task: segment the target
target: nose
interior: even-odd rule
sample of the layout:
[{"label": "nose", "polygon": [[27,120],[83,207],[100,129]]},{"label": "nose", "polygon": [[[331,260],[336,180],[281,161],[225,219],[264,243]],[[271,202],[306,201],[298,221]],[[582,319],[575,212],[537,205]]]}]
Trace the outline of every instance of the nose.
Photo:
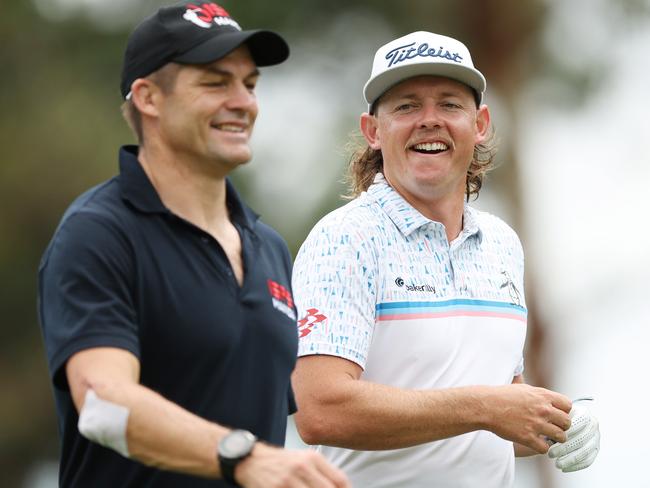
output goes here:
[{"label": "nose", "polygon": [[230,109],[234,111],[252,112],[257,113],[257,100],[253,90],[252,90],[242,82],[233,83],[226,106]]},{"label": "nose", "polygon": [[420,128],[437,128],[441,127],[441,118],[439,108],[435,103],[431,102],[425,102],[422,106],[420,113],[421,117],[419,123]]}]

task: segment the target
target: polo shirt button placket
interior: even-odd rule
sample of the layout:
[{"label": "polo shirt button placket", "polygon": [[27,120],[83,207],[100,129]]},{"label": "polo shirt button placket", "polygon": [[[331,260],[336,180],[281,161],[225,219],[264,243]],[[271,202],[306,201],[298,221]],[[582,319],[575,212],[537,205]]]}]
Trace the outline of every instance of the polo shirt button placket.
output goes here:
[{"label": "polo shirt button placket", "polygon": [[[227,277],[231,279],[236,282],[232,268],[227,263],[222,265],[223,267],[223,271]],[[206,246],[210,244],[212,240],[210,237],[204,235],[200,237],[202,244],[203,242]]]},{"label": "polo shirt button placket", "polygon": [[459,272],[455,263],[455,254],[454,250],[452,246],[448,246],[448,258],[451,282],[456,292],[462,292],[464,283],[463,276]]}]

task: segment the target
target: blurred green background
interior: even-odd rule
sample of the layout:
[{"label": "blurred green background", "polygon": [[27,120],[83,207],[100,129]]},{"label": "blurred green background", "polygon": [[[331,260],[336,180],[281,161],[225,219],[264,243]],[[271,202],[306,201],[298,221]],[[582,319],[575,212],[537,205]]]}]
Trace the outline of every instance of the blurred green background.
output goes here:
[{"label": "blurred green background", "polygon": [[[647,89],[650,84],[650,2],[646,0],[577,0],[571,3],[552,0],[421,0],[297,1],[219,1],[244,28],[272,28],[285,35],[293,51],[288,63],[264,70],[258,91],[260,115],[254,136],[254,160],[232,177],[252,207],[285,236],[294,255],[317,218],[341,204],[348,140],[354,138],[359,114],[365,109],[360,91],[369,74],[374,50],[389,40],[415,30],[428,30],[456,37],[468,44],[476,65],[488,79],[487,98],[500,141],[499,168],[489,177],[476,206],[499,214],[519,232],[527,252],[529,331],[527,346],[527,378],[532,383],[557,388],[571,396],[594,394],[599,401],[603,435],[603,453],[591,470],[571,476],[554,474],[547,459],[518,462],[518,487],[610,486],[615,479],[624,486],[646,486],[648,476],[628,465],[643,466],[649,448],[625,436],[620,399],[627,394],[625,408],[630,417],[649,395],[635,387],[649,368],[643,345],[650,339],[650,295],[647,291],[650,242],[645,195],[650,178],[646,141],[649,135]],[[57,486],[51,475],[58,457],[58,439],[54,407],[36,311],[37,265],[63,211],[75,196],[117,172],[117,146],[134,141],[120,114],[119,76],[126,37],[135,24],[164,2],[124,0],[26,0],[3,3],[0,18],[0,140],[4,149],[0,165],[0,268],[2,323],[0,330],[0,466],[4,486],[33,487]],[[625,456],[607,447],[608,440],[631,443],[633,453]]]}]

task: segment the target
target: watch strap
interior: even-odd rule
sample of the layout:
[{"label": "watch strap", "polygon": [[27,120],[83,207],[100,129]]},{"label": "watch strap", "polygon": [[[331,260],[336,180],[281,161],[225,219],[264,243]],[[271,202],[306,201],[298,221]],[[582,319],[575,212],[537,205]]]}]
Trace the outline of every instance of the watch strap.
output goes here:
[{"label": "watch strap", "polygon": [[223,479],[230,484],[236,487],[241,487],[236,481],[234,477],[234,472],[236,466],[240,460],[235,460],[235,462],[232,460],[219,457],[220,467]]}]

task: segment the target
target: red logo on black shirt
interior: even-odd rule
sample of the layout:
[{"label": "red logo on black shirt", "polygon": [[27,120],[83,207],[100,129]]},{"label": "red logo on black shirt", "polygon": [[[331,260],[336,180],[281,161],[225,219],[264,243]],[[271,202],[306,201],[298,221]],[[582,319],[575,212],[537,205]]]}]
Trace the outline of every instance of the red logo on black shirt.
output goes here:
[{"label": "red logo on black shirt", "polygon": [[274,307],[288,316],[293,320],[296,320],[296,316],[294,310],[294,303],[291,294],[288,289],[272,280],[268,278],[267,283],[270,294],[272,298],[272,302]]},{"label": "red logo on black shirt", "polygon": [[307,314],[305,317],[298,321],[299,338],[302,338],[308,335],[316,325],[324,322],[327,318],[324,314],[320,313],[320,311],[314,308],[307,309]]}]

